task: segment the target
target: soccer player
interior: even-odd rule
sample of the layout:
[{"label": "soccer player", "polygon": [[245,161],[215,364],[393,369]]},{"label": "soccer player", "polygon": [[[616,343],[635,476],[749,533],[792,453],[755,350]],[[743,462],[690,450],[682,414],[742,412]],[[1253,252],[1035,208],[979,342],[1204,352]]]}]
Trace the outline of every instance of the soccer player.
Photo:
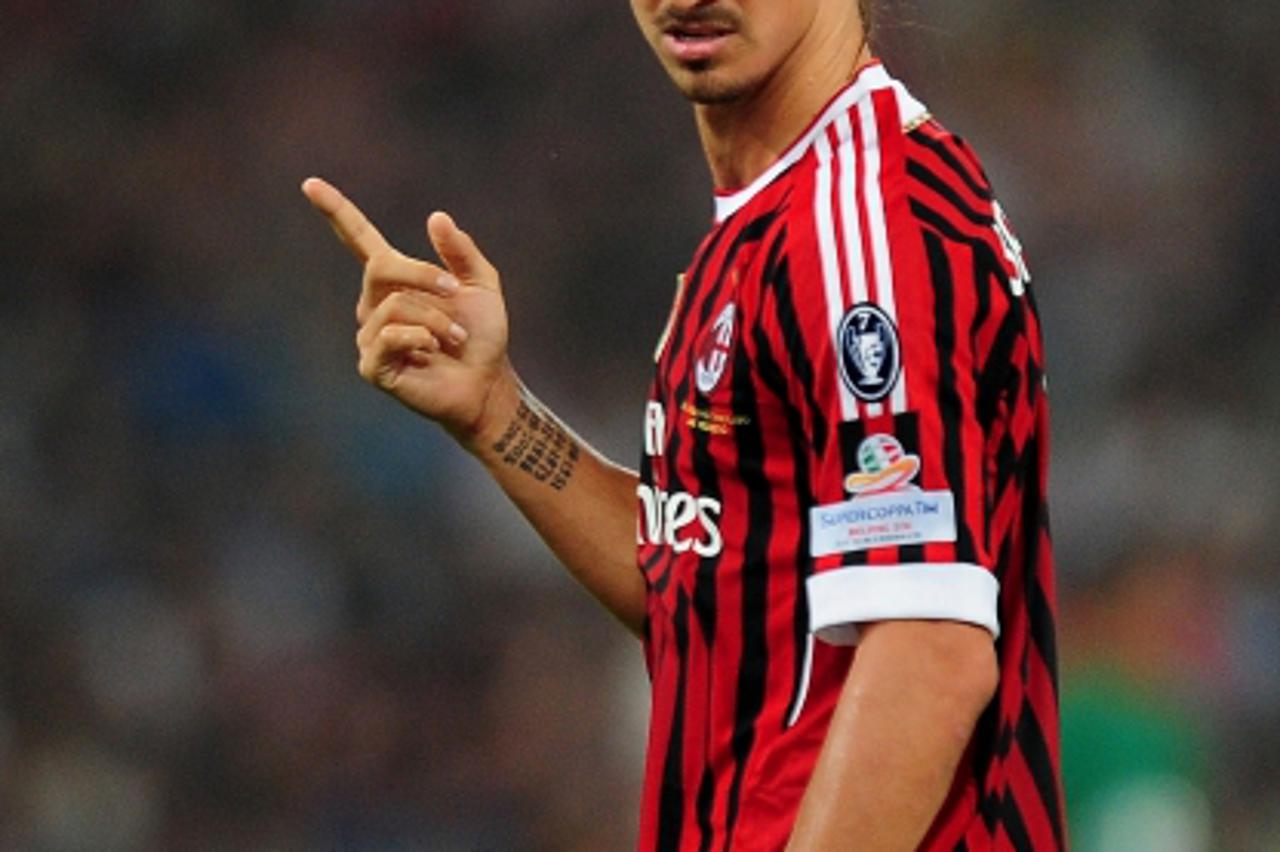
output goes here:
[{"label": "soccer player", "polygon": [[644,454],[637,474],[599,456],[524,389],[507,358],[507,321],[498,272],[447,214],[432,213],[426,227],[442,267],[401,254],[332,185],[310,178],[303,190],[365,267],[357,339],[362,376],[446,429],[485,466],[573,575],[642,640],[653,686],[639,845],[641,850],[1057,850],[1065,847],[1058,763],[1053,580],[1046,513],[1047,416],[1040,330],[1018,244],[974,155],[871,56],[868,43],[872,4],[853,0],[631,0],[641,31],[692,108],[716,188],[715,221],[676,291],[643,421]]}]

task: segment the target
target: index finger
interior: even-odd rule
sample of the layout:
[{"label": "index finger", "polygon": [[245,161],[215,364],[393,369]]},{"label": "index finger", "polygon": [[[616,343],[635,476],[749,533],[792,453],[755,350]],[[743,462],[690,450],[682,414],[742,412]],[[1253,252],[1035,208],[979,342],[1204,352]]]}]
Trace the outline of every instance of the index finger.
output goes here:
[{"label": "index finger", "polygon": [[360,210],[335,187],[318,177],[310,177],[302,183],[302,191],[314,208],[325,215],[337,236],[361,263],[367,263],[371,257],[391,249],[389,244],[377,229]]}]

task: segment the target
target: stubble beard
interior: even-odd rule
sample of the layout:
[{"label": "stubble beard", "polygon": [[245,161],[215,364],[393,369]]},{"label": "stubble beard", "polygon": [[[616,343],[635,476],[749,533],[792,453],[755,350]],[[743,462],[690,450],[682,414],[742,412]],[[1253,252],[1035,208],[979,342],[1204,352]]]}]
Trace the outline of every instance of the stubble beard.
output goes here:
[{"label": "stubble beard", "polygon": [[759,88],[758,82],[750,80],[718,79],[714,73],[702,68],[695,67],[675,77],[675,83],[687,100],[696,105],[711,106],[732,105],[749,99]]}]

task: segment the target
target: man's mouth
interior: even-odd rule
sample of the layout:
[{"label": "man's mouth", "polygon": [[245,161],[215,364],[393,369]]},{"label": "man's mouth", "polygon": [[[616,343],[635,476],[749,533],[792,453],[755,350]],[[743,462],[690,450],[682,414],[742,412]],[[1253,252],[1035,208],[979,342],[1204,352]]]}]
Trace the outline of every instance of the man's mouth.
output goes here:
[{"label": "man's mouth", "polygon": [[677,60],[683,63],[701,63],[713,59],[734,32],[733,28],[720,23],[688,21],[673,23],[663,29],[663,39],[667,48]]}]

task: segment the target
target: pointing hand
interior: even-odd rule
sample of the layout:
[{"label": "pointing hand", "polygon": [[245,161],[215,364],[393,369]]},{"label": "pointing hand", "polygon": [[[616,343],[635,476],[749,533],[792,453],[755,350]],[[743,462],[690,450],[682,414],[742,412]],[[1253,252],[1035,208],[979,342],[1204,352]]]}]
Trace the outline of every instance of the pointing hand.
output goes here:
[{"label": "pointing hand", "polygon": [[426,222],[427,237],[444,266],[407,256],[391,246],[361,210],[330,184],[315,176],[303,182],[301,189],[313,206],[326,217],[339,239],[363,266],[362,290],[356,307],[359,372],[364,378],[422,414],[438,422],[465,443],[480,430],[498,382],[515,386],[507,358],[508,322],[498,273],[465,231],[461,230],[447,213],[434,212]]}]

